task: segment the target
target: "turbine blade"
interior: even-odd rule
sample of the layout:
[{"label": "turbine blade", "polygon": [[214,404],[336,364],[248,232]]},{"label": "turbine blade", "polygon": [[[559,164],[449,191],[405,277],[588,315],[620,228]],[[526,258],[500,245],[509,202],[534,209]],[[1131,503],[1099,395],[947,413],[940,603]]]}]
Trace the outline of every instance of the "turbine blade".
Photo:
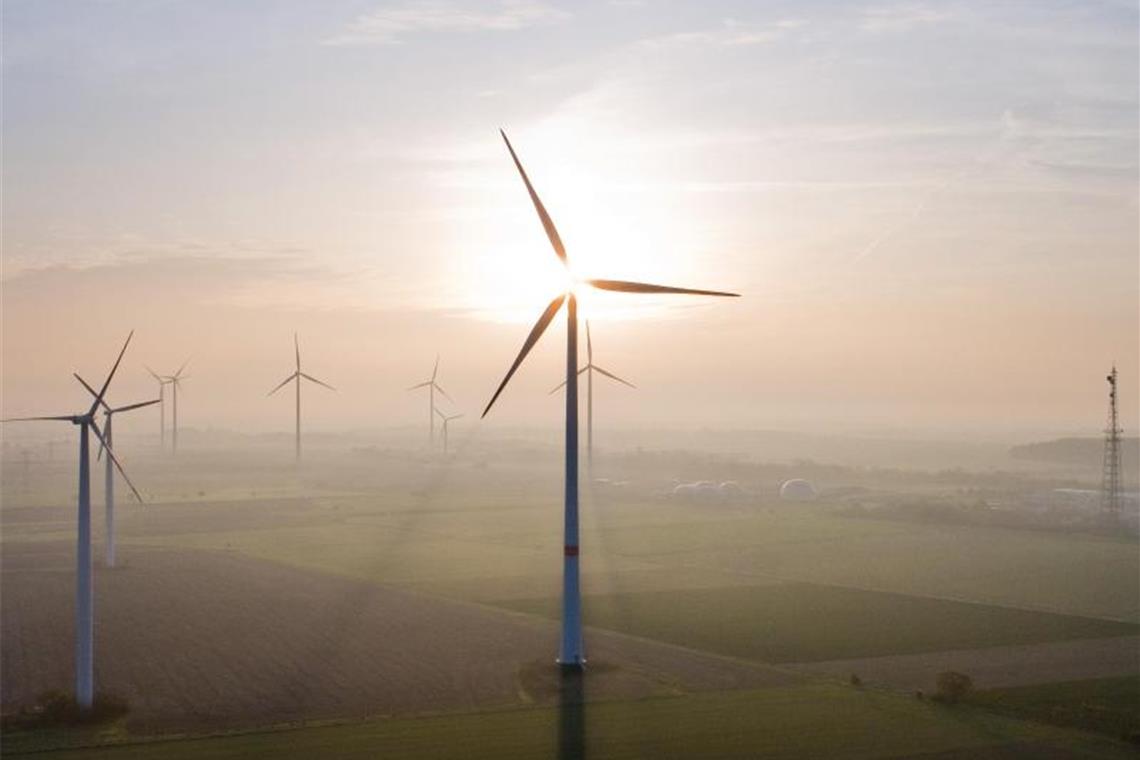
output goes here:
[{"label": "turbine blade", "polygon": [[432,375],[430,380],[434,381],[437,376],[440,358],[439,354],[437,353],[434,366]]},{"label": "turbine blade", "polygon": [[[552,395],[566,385],[566,381],[563,381],[551,390],[548,395]],[[584,373],[591,365],[587,364],[580,369],[577,374],[580,375]]]},{"label": "turbine blade", "polygon": [[284,380],[277,386],[272,389],[266,396],[271,396],[283,387],[288,383],[298,376],[298,373],[293,373]]},{"label": "turbine blade", "polygon": [[440,386],[436,383],[433,382],[432,384],[435,388],[437,390],[446,398],[450,401],[454,402],[454,399]]},{"label": "turbine blade", "polygon": [[102,402],[105,394],[122,359],[133,336],[133,330],[131,330],[116,360],[101,389],[97,395],[89,410],[88,415],[92,415]]},{"label": "turbine blade", "polygon": [[444,418],[448,421],[460,418],[464,416],[464,414],[463,413],[459,413],[446,418]]},{"label": "turbine blade", "polygon": [[132,410],[145,407],[159,403],[160,399],[154,399],[149,401],[141,402],[128,405],[109,410],[111,413],[118,413]]},{"label": "turbine blade", "polygon": [[59,416],[39,416],[33,417],[11,418],[0,419],[0,422],[6,423],[8,422],[31,421],[64,421],[75,422],[75,415],[61,415]]},{"label": "turbine blade", "polygon": [[144,502],[140,494],[126,473],[120,461],[113,451],[111,447],[107,445],[105,438],[95,422],[93,420],[90,424],[92,431],[96,436],[117,470],[123,478],[140,504]]},{"label": "turbine blade", "polygon": [[680,294],[703,295],[731,297],[739,297],[738,293],[697,289],[682,288],[635,282],[615,280],[589,279],[586,283],[598,289],[621,292],[659,294]]},{"label": "turbine blade", "polygon": [[585,320],[587,343],[587,365],[592,364],[592,343],[589,320]]},{"label": "turbine blade", "polygon": [[334,387],[328,384],[302,372],[296,373],[301,377],[302,377],[310,381],[325,387],[331,390],[336,391]]},{"label": "turbine blade", "polygon": [[433,384],[430,380],[412,386],[406,389],[408,391],[414,390],[422,387],[426,387]]},{"label": "turbine blade", "polygon": [[519,173],[526,187],[536,211],[541,221],[548,238],[555,252],[564,264],[568,264],[565,249],[553,222],[532,185],[521,163],[504,131],[499,129]]},{"label": "turbine blade", "polygon": [[184,370],[190,361],[190,357],[188,357],[183,363],[173,377],[176,379],[181,379],[181,374]]},{"label": "turbine blade", "polygon": [[636,389],[636,386],[629,382],[593,364],[593,369],[611,379],[626,385],[631,388]]},{"label": "turbine blade", "polygon": [[299,374],[301,364],[300,362],[299,345],[298,335],[296,331],[294,335],[295,349],[295,353],[296,369]]},{"label": "turbine blade", "polygon": [[[73,373],[73,375],[93,397],[98,398],[97,393],[78,373]],[[101,404],[108,415],[114,411],[107,405],[105,400],[101,400]],[[103,447],[101,443],[97,455],[97,462],[101,460],[103,449]]]},{"label": "turbine blade", "polygon": [[158,375],[153,369],[148,366],[144,364],[144,367],[147,371],[153,378],[161,383],[164,382],[163,378]]},{"label": "turbine blade", "polygon": [[[73,372],[73,376],[77,379],[90,394],[94,398],[98,398],[98,393],[77,373]],[[108,411],[112,411],[105,401],[106,400],[99,400],[104,409]]]},{"label": "turbine blade", "polygon": [[442,411],[435,407],[433,407],[433,412],[446,422],[447,417]]},{"label": "turbine blade", "polygon": [[485,417],[503,390],[526,356],[537,342],[567,298],[566,294],[561,294],[551,302],[535,324],[515,360],[490,401],[480,417]]}]

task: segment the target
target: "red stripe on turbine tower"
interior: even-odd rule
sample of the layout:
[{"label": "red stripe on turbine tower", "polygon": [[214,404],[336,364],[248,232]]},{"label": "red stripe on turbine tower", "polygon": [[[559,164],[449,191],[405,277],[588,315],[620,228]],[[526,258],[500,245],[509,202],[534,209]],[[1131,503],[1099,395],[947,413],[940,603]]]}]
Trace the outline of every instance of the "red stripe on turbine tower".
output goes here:
[{"label": "red stripe on turbine tower", "polygon": [[577,557],[579,554],[579,546],[570,546],[568,545],[564,547],[564,555],[570,557]]}]

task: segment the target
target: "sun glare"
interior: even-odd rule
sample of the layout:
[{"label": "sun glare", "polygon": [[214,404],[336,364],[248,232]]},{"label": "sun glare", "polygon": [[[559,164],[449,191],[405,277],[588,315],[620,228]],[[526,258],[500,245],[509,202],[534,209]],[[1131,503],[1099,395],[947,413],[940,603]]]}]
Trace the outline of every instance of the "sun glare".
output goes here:
[{"label": "sun glare", "polygon": [[496,211],[486,222],[485,241],[470,265],[474,312],[493,321],[530,323],[558,293],[572,291],[578,296],[581,316],[602,322],[656,317],[669,308],[692,303],[685,298],[603,293],[580,281],[591,278],[622,279],[661,284],[695,287],[709,284],[694,276],[699,246],[695,233],[683,217],[673,212],[667,195],[632,189],[643,187],[651,169],[626,156],[616,170],[606,158],[622,151],[622,142],[630,138],[595,133],[559,144],[554,139],[562,130],[523,131],[521,139],[511,138],[566,247],[570,271],[559,262],[504,148],[501,164],[486,167],[486,184],[493,189]]}]

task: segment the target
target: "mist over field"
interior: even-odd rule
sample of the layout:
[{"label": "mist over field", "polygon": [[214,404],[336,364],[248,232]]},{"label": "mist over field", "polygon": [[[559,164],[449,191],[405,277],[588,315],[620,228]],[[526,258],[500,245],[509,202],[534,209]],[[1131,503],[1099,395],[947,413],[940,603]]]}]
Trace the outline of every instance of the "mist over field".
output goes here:
[{"label": "mist over field", "polygon": [[[587,626],[586,703],[643,710],[640,720],[671,721],[653,710],[681,694],[739,700],[706,709],[792,720],[781,745],[810,754],[806,724],[816,710],[859,709],[838,686],[855,673],[872,693],[936,693],[938,672],[965,671],[983,695],[1056,682],[1117,685],[1135,677],[1140,616],[1135,497],[1128,504],[1128,530],[1107,534],[1099,526],[1098,467],[1018,458],[996,443],[939,443],[774,434],[690,436],[657,435],[658,446],[614,446],[622,434],[599,432],[593,472],[582,476],[582,587]],[[125,435],[116,447],[148,503],[118,505],[118,565],[104,568],[105,535],[96,520],[97,672],[100,686],[130,703],[121,729],[135,735],[213,731],[325,719],[482,712],[512,707],[566,710],[552,662],[559,598],[562,452],[556,434],[528,430],[482,435],[471,426],[451,429],[448,455],[428,447],[425,429],[306,437],[303,464],[295,465],[292,436],[183,431],[177,457],[159,450],[156,434]],[[61,440],[18,448],[10,440],[3,461],[3,706],[8,715],[71,682],[75,451]],[[394,722],[364,747],[416,746],[449,757],[455,739],[412,739]],[[933,726],[891,729],[947,748],[978,740],[967,735],[942,738]],[[784,692],[797,701],[791,714],[763,708],[766,695]],[[1004,723],[1002,741],[1016,747],[1043,740]],[[561,735],[534,728],[526,746],[555,749]],[[781,491],[782,484],[806,479],[816,491],[809,501]],[[36,738],[8,732],[19,747],[58,746],[59,738]],[[741,723],[734,751],[755,747],[756,736]],[[624,737],[637,756],[660,739]],[[704,708],[695,705],[687,730],[699,737]],[[479,746],[501,749],[496,728]],[[698,756],[711,745],[685,745]]]}]

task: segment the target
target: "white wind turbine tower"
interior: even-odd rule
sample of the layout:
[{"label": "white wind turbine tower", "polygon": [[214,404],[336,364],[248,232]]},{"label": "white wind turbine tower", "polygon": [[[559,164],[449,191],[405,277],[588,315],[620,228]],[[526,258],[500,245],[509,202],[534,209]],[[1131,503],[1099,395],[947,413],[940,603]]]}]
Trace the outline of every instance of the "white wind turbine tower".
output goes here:
[{"label": "white wind turbine tower", "polygon": [[462,413],[451,415],[447,415],[437,408],[435,412],[441,419],[443,451],[445,455],[448,453],[449,447],[448,443],[449,439],[448,434],[449,427],[449,422],[464,416]]},{"label": "white wind turbine tower", "polygon": [[434,416],[436,412],[436,407],[434,399],[434,395],[437,390],[446,398],[450,401],[453,401],[447,393],[436,381],[439,367],[439,355],[437,354],[432,374],[429,380],[413,385],[405,390],[410,391],[425,387],[429,389],[429,444],[434,448],[434,433],[435,429]]},{"label": "white wind turbine tower", "polygon": [[[485,417],[515,372],[564,304],[567,308],[566,394],[563,571],[562,631],[558,662],[562,667],[578,669],[584,666],[585,660],[582,644],[579,575],[578,474],[577,303],[574,287],[585,285],[603,290],[630,293],[657,294],[684,294],[722,296],[738,296],[734,293],[673,287],[636,282],[595,279],[575,279],[568,286],[567,290],[553,299],[535,324],[510,368],[482,414]],[[504,132],[500,131],[556,255],[569,270],[569,264],[563,244],[553,222],[538,196]]]},{"label": "white wind turbine tower", "polygon": [[136,498],[141,503],[141,498],[100,430],[94,415],[100,405],[133,335],[132,331],[121,350],[104,383],[87,411],[80,414],[9,419],[4,422],[45,420],[70,422],[79,427],[79,473],[77,514],[76,635],[76,700],[81,710],[90,710],[94,700],[93,642],[93,603],[90,481],[89,430],[104,445],[107,455],[122,476]]},{"label": "white wind turbine tower", "polygon": [[152,369],[148,366],[144,365],[147,371],[154,379],[158,383],[159,389],[160,429],[160,450],[165,451],[165,421],[166,417],[165,410],[165,387],[173,382],[169,379],[159,375]]},{"label": "white wind turbine tower", "polygon": [[296,460],[299,462],[301,458],[301,380],[304,379],[334,391],[337,390],[330,385],[302,372],[298,338],[296,332],[294,336],[295,348],[295,372],[289,376],[266,395],[271,396],[291,381],[295,381],[295,404],[296,408],[295,441]]},{"label": "white wind turbine tower", "polygon": [[[105,461],[104,483],[105,487],[105,565],[109,568],[115,567],[116,559],[114,509],[114,475],[112,458],[108,457]],[[115,414],[141,408],[159,403],[160,399],[137,403],[117,408],[110,407],[105,400],[100,398],[99,402],[103,409],[104,420],[103,435],[107,447],[113,447],[113,420]],[[75,377],[89,392],[95,398],[99,398],[97,393],[82,377],[75,373]],[[101,443],[97,459],[101,457],[105,447]]]},{"label": "white wind turbine tower", "polygon": [[[587,350],[587,363],[578,372],[579,377],[582,373],[587,373],[587,460],[588,466],[592,471],[593,455],[593,376],[595,372],[636,390],[633,384],[594,364],[593,359],[591,334],[589,320],[586,320]],[[553,394],[566,385],[565,380],[549,392]]]}]

